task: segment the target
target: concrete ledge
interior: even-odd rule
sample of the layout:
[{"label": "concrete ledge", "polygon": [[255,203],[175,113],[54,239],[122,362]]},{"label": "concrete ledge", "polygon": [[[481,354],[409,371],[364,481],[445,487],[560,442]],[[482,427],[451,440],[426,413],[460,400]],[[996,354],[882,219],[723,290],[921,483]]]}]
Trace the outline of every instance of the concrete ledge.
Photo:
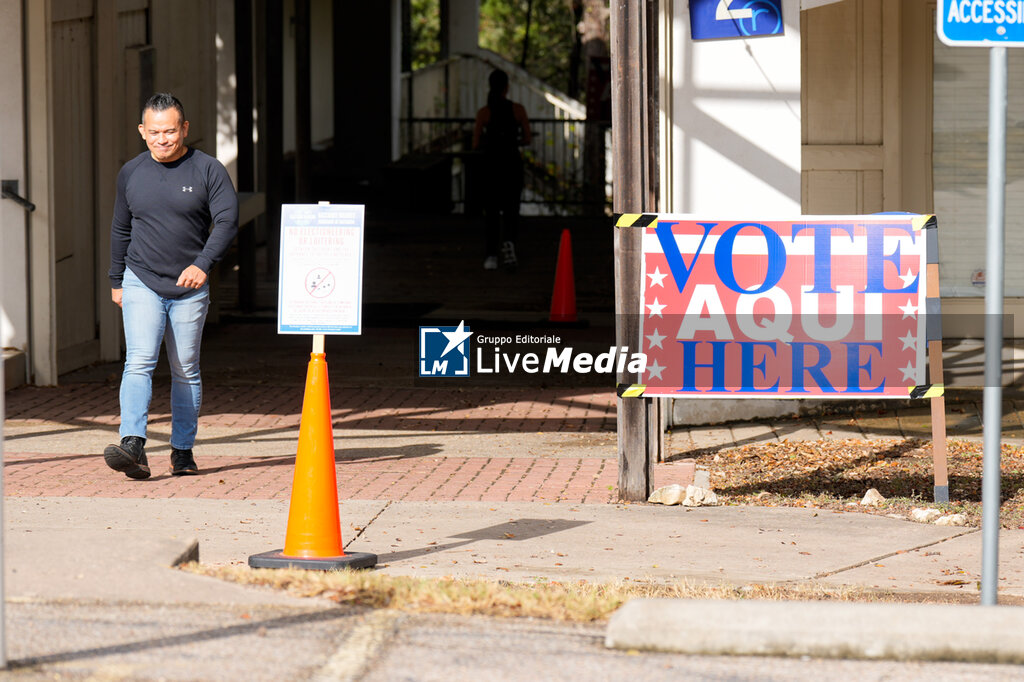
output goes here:
[{"label": "concrete ledge", "polygon": [[606,647],[708,655],[766,655],[771,656],[1005,663],[1024,663],[1024,608],[1001,606],[994,607],[923,604],[859,604],[855,603],[688,600],[676,599],[639,599],[628,602],[613,615],[606,630]]},{"label": "concrete ledge", "polygon": [[23,351],[15,349],[4,349],[3,354],[4,390],[9,390],[21,386],[25,384],[26,370],[26,356]]}]

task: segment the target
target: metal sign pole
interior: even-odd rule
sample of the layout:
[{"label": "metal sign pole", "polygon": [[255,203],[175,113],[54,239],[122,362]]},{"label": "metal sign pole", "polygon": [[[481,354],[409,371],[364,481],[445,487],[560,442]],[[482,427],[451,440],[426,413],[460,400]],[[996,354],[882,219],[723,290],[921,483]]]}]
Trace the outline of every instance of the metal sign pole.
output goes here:
[{"label": "metal sign pole", "polygon": [[1004,248],[1007,85],[1007,48],[994,46],[990,51],[989,135],[988,145],[987,246],[985,308],[985,360],[983,406],[983,452],[982,519],[983,551],[981,593],[981,605],[995,605],[997,601],[998,575],[998,550],[1001,494],[1000,490],[1002,371]]}]

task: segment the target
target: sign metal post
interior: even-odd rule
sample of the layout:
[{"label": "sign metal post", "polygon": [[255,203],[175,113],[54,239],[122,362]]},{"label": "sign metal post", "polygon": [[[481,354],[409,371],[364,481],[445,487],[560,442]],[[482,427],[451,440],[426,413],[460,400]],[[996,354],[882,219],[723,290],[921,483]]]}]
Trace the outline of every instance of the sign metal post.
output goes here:
[{"label": "sign metal post", "polygon": [[985,313],[985,357],[983,407],[983,453],[982,518],[983,552],[981,591],[981,605],[995,605],[997,601],[998,575],[998,552],[1001,493],[1001,447],[1003,310],[1005,200],[1006,115],[1007,107],[1007,53],[1005,47],[992,47],[990,51],[990,75],[987,212],[987,243]]},{"label": "sign metal post", "polygon": [[1006,159],[1007,47],[1024,47],[1024,3],[1016,2],[993,3],[981,0],[937,0],[937,34],[946,45],[985,47],[989,49],[989,120],[987,194],[987,240],[985,312],[985,359],[983,405],[982,562],[981,605],[997,604],[998,573],[998,547],[1000,523],[1002,382],[1003,306]]}]

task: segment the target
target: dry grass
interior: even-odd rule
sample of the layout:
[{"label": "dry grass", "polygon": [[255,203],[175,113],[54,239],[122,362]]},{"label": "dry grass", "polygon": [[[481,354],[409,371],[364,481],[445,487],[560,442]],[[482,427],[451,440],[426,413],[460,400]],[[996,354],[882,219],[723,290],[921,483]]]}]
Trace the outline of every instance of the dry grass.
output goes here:
[{"label": "dry grass", "polygon": [[241,566],[210,566],[191,563],[182,566],[182,570],[247,585],[262,586],[284,591],[294,596],[326,598],[341,604],[374,608],[386,608],[418,613],[439,613],[504,617],[532,617],[561,621],[590,623],[604,621],[627,600],[638,598],[805,600],[864,602],[895,601],[962,601],[959,596],[927,594],[915,595],[818,584],[751,584],[740,586],[683,582],[670,585],[638,581],[606,583],[544,581],[527,583],[453,578],[432,579],[387,575],[370,571],[320,571],[253,569]]},{"label": "dry grass", "polygon": [[[935,507],[946,513],[965,513],[969,526],[981,525],[982,443],[952,439],[947,444],[951,503],[939,505],[933,502],[933,461],[930,441],[917,439],[837,440],[789,441],[750,444],[737,447],[727,446],[683,454],[709,470],[713,487],[723,503],[765,506],[800,506],[905,516],[915,507]],[[1004,528],[1024,528],[1024,448],[1004,443],[1002,450],[1001,522]],[[856,506],[869,488],[876,488],[888,501],[875,508]]]}]

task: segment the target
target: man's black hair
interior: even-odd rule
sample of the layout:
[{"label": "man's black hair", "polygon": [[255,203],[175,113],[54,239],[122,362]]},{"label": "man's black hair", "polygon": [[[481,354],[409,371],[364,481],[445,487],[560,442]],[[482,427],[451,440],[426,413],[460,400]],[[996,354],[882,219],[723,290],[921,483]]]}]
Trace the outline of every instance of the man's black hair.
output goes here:
[{"label": "man's black hair", "polygon": [[161,112],[172,108],[176,109],[180,117],[181,122],[186,121],[183,107],[180,101],[173,95],[169,93],[155,93],[148,98],[143,107],[142,114],[143,119],[146,111],[151,110],[155,112]]}]

